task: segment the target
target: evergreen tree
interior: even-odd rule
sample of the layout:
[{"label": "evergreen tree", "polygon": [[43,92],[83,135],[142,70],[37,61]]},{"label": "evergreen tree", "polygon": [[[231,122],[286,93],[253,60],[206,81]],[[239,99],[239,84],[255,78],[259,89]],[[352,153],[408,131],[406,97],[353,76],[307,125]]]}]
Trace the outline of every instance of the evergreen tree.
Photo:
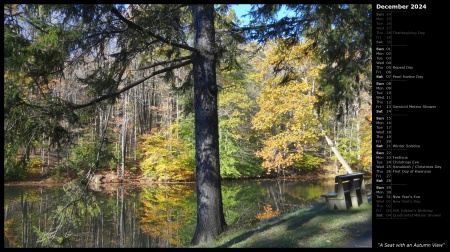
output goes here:
[{"label": "evergreen tree", "polygon": [[[192,241],[194,245],[212,241],[226,228],[222,203],[219,151],[218,110],[216,68],[231,69],[239,67],[235,56],[239,54],[238,46],[246,38],[262,42],[279,37],[289,38],[293,46],[305,36],[318,41],[310,48],[323,52],[323,61],[331,63],[329,72],[339,70],[340,77],[327,82],[334,87],[324,101],[329,101],[333,96],[337,102],[345,98],[354,99],[347,93],[359,89],[358,72],[368,69],[371,27],[370,5],[306,5],[292,4],[284,6],[294,13],[293,17],[275,18],[282,5],[272,4],[255,5],[250,14],[253,18],[247,27],[240,28],[233,18],[226,17],[230,5],[142,4],[119,5],[109,4],[80,4],[24,5],[6,4],[4,8],[5,110],[5,166],[16,166],[16,157],[20,150],[29,151],[32,142],[50,138],[56,148],[70,142],[70,127],[80,122],[79,116],[108,99],[113,103],[121,94],[163,73],[165,82],[173,83],[175,76],[173,70],[184,67],[189,72],[178,90],[193,90],[195,119],[197,213],[197,227]],[[66,93],[50,94],[54,86],[76,81],[84,99]],[[130,72],[139,72],[139,79],[129,79]],[[281,61],[277,68],[281,69],[286,65]],[[330,46],[338,49],[324,51]]]}]

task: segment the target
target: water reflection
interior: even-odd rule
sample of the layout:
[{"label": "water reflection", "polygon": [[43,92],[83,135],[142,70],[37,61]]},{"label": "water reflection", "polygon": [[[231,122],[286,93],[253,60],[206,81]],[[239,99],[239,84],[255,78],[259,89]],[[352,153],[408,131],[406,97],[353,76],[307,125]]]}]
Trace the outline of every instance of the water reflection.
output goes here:
[{"label": "water reflection", "polygon": [[[156,184],[139,187],[135,186],[119,185],[112,190],[89,191],[82,199],[71,205],[67,205],[71,198],[75,199],[77,196],[61,187],[4,187],[4,247],[51,247],[126,248],[153,247],[188,247],[195,230],[196,216],[196,205],[195,184],[189,182],[183,184]],[[319,196],[334,189],[332,184],[318,184],[283,181],[235,181],[222,183],[224,211],[227,224],[237,226],[244,226],[260,220],[305,207],[313,207],[324,200]],[[64,211],[65,215],[55,215]]]}]

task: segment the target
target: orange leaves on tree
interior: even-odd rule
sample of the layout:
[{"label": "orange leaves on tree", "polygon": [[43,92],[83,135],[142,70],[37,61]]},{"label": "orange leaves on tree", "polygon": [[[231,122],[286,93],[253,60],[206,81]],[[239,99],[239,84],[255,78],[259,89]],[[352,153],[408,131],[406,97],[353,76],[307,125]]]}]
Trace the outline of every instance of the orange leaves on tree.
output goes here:
[{"label": "orange leaves on tree", "polygon": [[272,205],[267,204],[263,206],[264,210],[264,212],[262,213],[258,213],[256,216],[257,219],[261,221],[261,220],[265,220],[279,215],[279,210],[275,210],[274,212],[271,206]]}]

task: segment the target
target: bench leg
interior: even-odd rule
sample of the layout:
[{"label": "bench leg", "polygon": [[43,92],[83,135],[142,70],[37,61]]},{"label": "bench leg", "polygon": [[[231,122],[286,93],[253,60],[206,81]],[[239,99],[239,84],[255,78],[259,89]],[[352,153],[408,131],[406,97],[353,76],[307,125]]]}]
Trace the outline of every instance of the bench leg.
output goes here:
[{"label": "bench leg", "polygon": [[353,180],[351,180],[350,183],[350,191],[349,193],[351,205],[352,207],[357,208],[359,207],[358,198],[358,196],[356,190],[356,184],[357,182]]},{"label": "bench leg", "polygon": [[335,207],[339,210],[346,210],[347,208],[345,199],[327,198],[326,197],[327,206],[328,210],[334,210],[335,208]]},{"label": "bench leg", "polygon": [[351,203],[352,207],[357,208],[359,207],[358,200],[358,198],[356,194],[354,195],[349,196],[351,197]]},{"label": "bench leg", "polygon": [[345,199],[346,198],[338,200],[338,210],[347,210],[347,205]]},{"label": "bench leg", "polygon": [[334,210],[334,205],[335,205],[333,201],[328,199],[327,200],[327,206],[328,210]]},{"label": "bench leg", "polygon": [[366,192],[364,180],[363,179],[360,190],[359,191],[362,203],[368,203],[367,193]]},{"label": "bench leg", "polygon": [[334,210],[336,205],[338,210],[347,210],[347,207],[345,199],[329,199],[331,198],[327,199],[327,205],[329,210]]},{"label": "bench leg", "polygon": [[364,192],[362,189],[360,193],[361,195],[362,203],[368,203],[368,198],[366,193],[364,189]]}]

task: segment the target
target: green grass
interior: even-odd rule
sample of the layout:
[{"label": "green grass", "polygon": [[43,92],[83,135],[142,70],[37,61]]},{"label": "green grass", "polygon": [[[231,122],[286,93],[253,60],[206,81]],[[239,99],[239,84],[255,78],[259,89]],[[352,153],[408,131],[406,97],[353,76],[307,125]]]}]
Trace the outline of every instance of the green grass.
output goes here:
[{"label": "green grass", "polygon": [[214,242],[198,246],[205,248],[217,247],[234,248],[295,248],[299,247],[328,248],[334,248],[341,247],[372,228],[372,202],[367,204],[363,204],[358,208],[350,208],[346,211],[329,211],[324,203],[312,208],[298,210],[298,211],[280,216],[270,221],[262,221],[248,228],[238,228],[230,227],[230,229],[220,235]]}]

